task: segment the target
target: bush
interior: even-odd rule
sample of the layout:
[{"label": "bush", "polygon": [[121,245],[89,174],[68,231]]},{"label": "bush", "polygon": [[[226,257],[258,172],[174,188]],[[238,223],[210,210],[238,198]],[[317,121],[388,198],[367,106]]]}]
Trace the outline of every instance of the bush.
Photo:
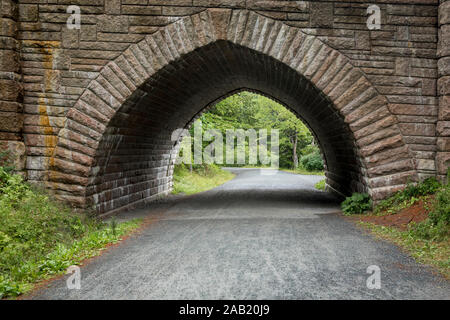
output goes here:
[{"label": "bush", "polygon": [[318,153],[312,153],[306,155],[302,157],[300,161],[302,166],[307,170],[310,171],[318,171],[323,170],[324,164],[323,166],[323,161],[321,155]]},{"label": "bush", "polygon": [[443,189],[436,194],[436,200],[435,205],[433,210],[430,214],[429,217],[432,224],[436,225],[442,222],[446,224],[450,224],[450,186],[448,183]]},{"label": "bush", "polygon": [[365,193],[353,193],[351,197],[347,197],[341,204],[342,211],[343,211],[345,215],[358,214],[364,213],[372,208],[372,202],[369,195]]},{"label": "bush", "polygon": [[326,181],[324,180],[323,180],[319,181],[319,182],[315,184],[315,188],[319,190],[325,190],[326,185]]},{"label": "bush", "polygon": [[447,238],[450,234],[450,185],[448,184],[442,189],[436,193],[436,197],[434,202],[432,206],[432,209],[427,220],[415,225],[411,228],[410,232],[412,236],[424,239],[441,240]]}]

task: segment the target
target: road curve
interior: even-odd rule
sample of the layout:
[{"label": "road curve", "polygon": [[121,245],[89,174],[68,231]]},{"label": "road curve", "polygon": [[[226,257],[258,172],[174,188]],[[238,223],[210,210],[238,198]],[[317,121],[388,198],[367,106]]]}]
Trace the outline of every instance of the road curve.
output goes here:
[{"label": "road curve", "polygon": [[[231,169],[237,174],[234,179],[217,188],[197,195],[169,200],[149,208],[122,215],[124,219],[137,216],[155,217],[155,222],[149,225],[139,234],[130,238],[92,261],[81,269],[81,290],[68,290],[65,277],[55,281],[28,298],[39,299],[450,299],[450,284],[429,268],[418,264],[394,245],[374,238],[357,227],[339,214],[339,205],[331,195],[314,189],[314,184],[322,178],[256,169]],[[374,265],[380,268],[381,289],[368,289],[366,282],[368,277],[367,268]]]}]

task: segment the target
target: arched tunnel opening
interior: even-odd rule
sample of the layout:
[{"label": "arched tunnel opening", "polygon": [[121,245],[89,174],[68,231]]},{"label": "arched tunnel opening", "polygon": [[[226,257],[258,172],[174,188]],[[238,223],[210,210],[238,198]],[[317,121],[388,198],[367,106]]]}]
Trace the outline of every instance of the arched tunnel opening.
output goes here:
[{"label": "arched tunnel opening", "polygon": [[94,207],[97,212],[102,213],[122,208],[169,192],[172,184],[174,152],[178,152],[171,139],[172,132],[179,128],[186,128],[200,113],[224,98],[239,91],[246,90],[260,93],[278,102],[291,110],[304,121],[314,134],[321,147],[325,165],[326,178],[329,189],[346,196],[354,191],[367,191],[364,166],[359,156],[354,137],[347,124],[329,99],[307,79],[292,68],[269,56],[227,41],[217,41],[185,55],[164,67],[136,90],[117,112],[109,123],[97,149],[86,192],[87,205]]}]

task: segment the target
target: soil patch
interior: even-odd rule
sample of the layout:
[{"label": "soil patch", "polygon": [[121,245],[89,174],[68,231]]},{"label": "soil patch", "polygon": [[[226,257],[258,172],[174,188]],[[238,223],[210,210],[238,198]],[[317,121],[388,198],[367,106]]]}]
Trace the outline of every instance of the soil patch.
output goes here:
[{"label": "soil patch", "polygon": [[392,226],[397,228],[401,230],[406,230],[409,224],[412,222],[418,223],[427,219],[428,217],[428,211],[425,207],[425,202],[421,200],[409,207],[401,210],[395,214],[386,215],[382,216],[370,215],[353,216],[352,219],[358,220],[363,222],[367,222],[390,227]]}]

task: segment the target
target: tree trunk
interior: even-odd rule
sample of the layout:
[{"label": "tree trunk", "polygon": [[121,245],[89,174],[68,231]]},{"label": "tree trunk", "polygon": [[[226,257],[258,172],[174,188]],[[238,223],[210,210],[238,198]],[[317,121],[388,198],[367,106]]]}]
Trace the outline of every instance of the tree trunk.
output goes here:
[{"label": "tree trunk", "polygon": [[297,148],[298,138],[297,134],[296,134],[293,139],[293,160],[294,168],[295,170],[298,166],[298,161]]}]

